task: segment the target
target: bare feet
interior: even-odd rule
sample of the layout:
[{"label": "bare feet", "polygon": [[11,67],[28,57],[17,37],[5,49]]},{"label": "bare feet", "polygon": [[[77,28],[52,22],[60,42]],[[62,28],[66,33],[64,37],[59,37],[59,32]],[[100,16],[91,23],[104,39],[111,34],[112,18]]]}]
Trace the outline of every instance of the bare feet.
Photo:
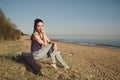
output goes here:
[{"label": "bare feet", "polygon": [[61,52],[59,51],[55,51],[59,54],[61,54]]},{"label": "bare feet", "polygon": [[61,52],[59,51],[53,51],[59,54],[61,54]]},{"label": "bare feet", "polygon": [[66,67],[64,67],[65,70],[70,69],[67,65]]},{"label": "bare feet", "polygon": [[56,64],[51,64],[52,67],[57,70],[57,68]]}]

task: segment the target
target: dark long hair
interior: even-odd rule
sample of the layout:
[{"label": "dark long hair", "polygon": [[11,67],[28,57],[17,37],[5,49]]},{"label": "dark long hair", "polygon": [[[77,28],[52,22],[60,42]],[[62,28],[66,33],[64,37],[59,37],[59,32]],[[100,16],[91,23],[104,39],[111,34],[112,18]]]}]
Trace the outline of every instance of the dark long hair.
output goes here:
[{"label": "dark long hair", "polygon": [[31,36],[31,41],[33,36],[33,35],[37,28],[38,27],[36,27],[39,22],[40,22],[44,23],[42,19],[38,19],[38,18],[34,20],[34,27],[33,32]]}]

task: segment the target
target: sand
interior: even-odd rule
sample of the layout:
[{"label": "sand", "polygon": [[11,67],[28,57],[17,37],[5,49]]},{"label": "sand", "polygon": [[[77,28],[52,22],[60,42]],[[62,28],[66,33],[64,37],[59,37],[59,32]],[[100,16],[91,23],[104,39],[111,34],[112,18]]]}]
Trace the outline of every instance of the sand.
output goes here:
[{"label": "sand", "polygon": [[[32,79],[38,80],[40,79],[47,80],[51,79],[52,80],[73,80],[120,80],[120,48],[108,48],[100,46],[90,46],[86,45],[69,43],[57,41],[54,41],[57,43],[58,49],[61,53],[61,55],[70,68],[70,70],[65,70],[57,63],[58,70],[57,71],[49,66],[49,64],[46,64],[49,59],[44,61],[43,68],[44,66],[43,71],[46,75],[47,76],[38,76],[30,71],[31,70],[27,71],[28,66],[27,68],[23,63],[19,63],[16,58],[18,57],[14,57],[13,53],[14,51],[15,55],[20,54],[21,54],[22,51],[26,51],[29,52],[30,50],[30,46],[31,42],[29,37],[23,36],[20,41],[12,42],[5,42],[3,43],[1,42],[0,48],[2,52],[0,54],[0,59],[5,61],[3,62],[5,63],[1,62],[0,65],[1,65],[0,70],[4,70],[0,73],[1,78],[6,79],[6,76],[8,79],[17,78],[22,78],[27,80]],[[23,71],[18,68],[21,67],[25,70]],[[6,71],[7,74],[7,76],[2,75],[3,73],[4,75]],[[9,52],[9,56],[8,54],[6,55],[2,55],[8,53]],[[14,58],[17,60],[15,62],[13,59]],[[16,70],[12,69],[14,66]],[[18,74],[19,70],[21,73],[20,72],[18,76]],[[11,76],[11,73],[15,73],[13,74]],[[11,71],[7,71],[8,69]],[[12,65],[12,67],[11,67],[10,65]],[[23,73],[25,74],[23,75],[22,73]],[[7,56],[8,55],[8,57],[5,56]],[[2,66],[3,64],[3,68]],[[4,66],[5,64],[5,68]],[[13,44],[14,43],[16,44]],[[8,64],[9,63],[9,66]]]},{"label": "sand", "polygon": [[65,60],[66,60],[69,65],[74,64],[75,66],[74,70],[75,69],[78,71],[76,72],[80,71],[85,70],[84,74],[82,75],[85,76],[89,79],[89,78],[100,80],[98,79],[103,80],[120,80],[120,48],[107,48],[99,46],[92,46],[76,44],[63,42],[58,41],[54,41],[58,44],[58,50],[62,52],[60,53],[65,56],[67,56]]},{"label": "sand", "polygon": [[[54,41],[57,43],[58,49],[61,53],[61,55],[68,65],[70,66],[72,73],[75,72],[75,74],[76,78],[80,78],[81,75],[81,79],[96,80],[120,80],[120,48],[110,48],[99,46],[93,46],[78,44],[64,42],[58,41]],[[27,42],[28,40],[30,44],[30,42],[28,39]],[[69,73],[68,71],[67,73]]]},{"label": "sand", "polygon": [[[81,75],[81,79],[96,80],[120,80],[120,48],[110,48],[99,46],[92,46],[80,44],[69,43],[65,42],[57,41],[55,40],[56,44],[57,42],[58,49],[61,53],[61,55],[66,62],[70,67],[72,72],[76,72],[75,73],[76,78],[80,78]],[[27,42],[28,40],[30,44],[30,42],[28,39]],[[67,73],[69,73],[68,71]]]}]

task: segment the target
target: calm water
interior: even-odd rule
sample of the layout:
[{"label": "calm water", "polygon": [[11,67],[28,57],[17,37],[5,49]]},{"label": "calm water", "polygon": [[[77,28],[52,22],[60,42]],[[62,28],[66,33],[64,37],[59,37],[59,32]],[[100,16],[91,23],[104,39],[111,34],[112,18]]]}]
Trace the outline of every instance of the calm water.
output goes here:
[{"label": "calm water", "polygon": [[53,39],[61,41],[75,43],[89,45],[97,45],[109,47],[116,47],[120,48],[120,37],[110,37],[96,36],[77,36],[79,35],[69,36],[71,35],[67,36],[59,35],[60,36],[56,35],[58,36],[49,36],[50,39]]}]

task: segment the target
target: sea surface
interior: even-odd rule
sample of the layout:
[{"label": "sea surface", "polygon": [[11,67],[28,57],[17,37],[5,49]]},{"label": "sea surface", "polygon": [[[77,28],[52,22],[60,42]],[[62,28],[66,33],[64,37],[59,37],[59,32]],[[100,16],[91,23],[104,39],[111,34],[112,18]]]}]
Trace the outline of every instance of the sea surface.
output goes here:
[{"label": "sea surface", "polygon": [[120,37],[114,36],[91,36],[77,35],[49,35],[48,37],[51,39],[55,40],[59,40],[60,41],[74,43],[88,45],[95,45],[107,47],[116,48],[120,48]]}]

